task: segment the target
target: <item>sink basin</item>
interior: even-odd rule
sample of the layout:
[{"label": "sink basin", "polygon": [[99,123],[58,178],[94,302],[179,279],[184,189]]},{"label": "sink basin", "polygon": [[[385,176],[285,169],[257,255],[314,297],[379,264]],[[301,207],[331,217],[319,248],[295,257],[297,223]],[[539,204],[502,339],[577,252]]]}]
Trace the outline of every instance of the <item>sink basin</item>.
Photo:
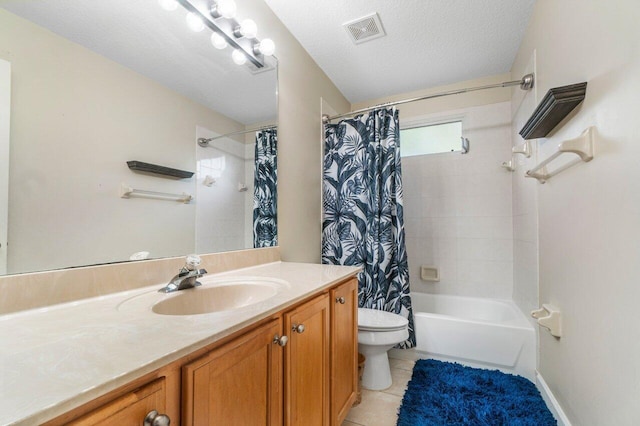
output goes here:
[{"label": "sink basin", "polygon": [[199,287],[187,290],[181,290],[171,297],[157,303],[151,308],[154,313],[165,315],[192,315],[224,311],[240,308],[258,303],[276,295],[278,291],[274,286],[251,283],[241,283],[230,285],[224,285],[209,287]]},{"label": "sink basin", "polygon": [[228,313],[238,309],[247,308],[274,297],[290,285],[287,281],[273,278],[244,276],[228,277],[205,276],[199,280],[202,285],[192,289],[182,290],[166,294],[158,292],[162,285],[158,285],[156,289],[139,294],[123,301],[118,306],[118,311],[131,312],[150,311],[156,314],[180,316],[220,313],[218,314]]}]

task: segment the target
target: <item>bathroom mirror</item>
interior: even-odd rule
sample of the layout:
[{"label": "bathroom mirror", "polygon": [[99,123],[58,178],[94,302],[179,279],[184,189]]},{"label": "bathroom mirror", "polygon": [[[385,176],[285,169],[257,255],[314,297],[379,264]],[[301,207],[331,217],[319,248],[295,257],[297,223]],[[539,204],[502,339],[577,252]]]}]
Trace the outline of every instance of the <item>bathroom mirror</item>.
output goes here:
[{"label": "bathroom mirror", "polygon": [[[7,141],[0,132],[0,146],[9,144],[9,173],[0,173],[0,217],[0,249],[0,274],[11,274],[142,259],[253,248],[254,159],[256,132],[240,132],[277,124],[277,59],[267,56],[265,68],[258,71],[233,63],[230,48],[219,50],[212,46],[210,29],[194,32],[187,26],[185,9],[165,10],[159,0],[58,0],[0,1],[0,87],[11,87],[0,94],[0,112],[7,108],[11,115],[0,114],[11,133]],[[129,169],[128,161],[142,162],[194,173],[192,177],[182,178]],[[188,204],[163,196],[122,197],[122,188],[194,197]],[[243,0],[236,0],[239,16],[257,19]],[[234,133],[211,141],[208,147],[198,147],[197,138],[212,138]],[[259,38],[268,37],[268,29],[260,28]]]}]

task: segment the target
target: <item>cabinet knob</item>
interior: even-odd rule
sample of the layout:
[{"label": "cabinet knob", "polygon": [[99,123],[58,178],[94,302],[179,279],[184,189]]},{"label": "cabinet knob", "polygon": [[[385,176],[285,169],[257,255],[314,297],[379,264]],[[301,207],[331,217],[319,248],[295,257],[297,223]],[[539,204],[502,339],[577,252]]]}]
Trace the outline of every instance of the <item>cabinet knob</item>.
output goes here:
[{"label": "cabinet knob", "polygon": [[345,304],[346,301],[344,297],[340,296],[342,297],[337,297],[336,299],[336,303],[343,304]]},{"label": "cabinet knob", "polygon": [[155,409],[146,414],[144,421],[143,426],[170,426],[170,417],[164,414],[159,414]]},{"label": "cabinet knob", "polygon": [[284,336],[278,336],[277,333],[274,337],[273,342],[275,344],[277,344],[282,347],[286,346],[286,345],[288,341],[288,337],[283,335]]},{"label": "cabinet knob", "polygon": [[292,331],[301,334],[305,331],[305,327],[304,324],[293,324],[292,327]]}]

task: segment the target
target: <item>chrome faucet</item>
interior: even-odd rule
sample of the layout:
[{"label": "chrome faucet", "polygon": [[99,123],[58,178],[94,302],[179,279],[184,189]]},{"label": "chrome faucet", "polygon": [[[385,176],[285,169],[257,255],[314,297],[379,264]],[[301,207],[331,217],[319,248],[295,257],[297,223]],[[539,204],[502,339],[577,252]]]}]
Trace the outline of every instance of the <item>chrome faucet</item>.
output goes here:
[{"label": "chrome faucet", "polygon": [[159,292],[166,293],[197,287],[202,284],[196,280],[208,272],[204,269],[197,269],[201,262],[200,256],[194,255],[187,255],[185,265],[180,269],[178,274],[172,278],[166,286],[159,290]]}]

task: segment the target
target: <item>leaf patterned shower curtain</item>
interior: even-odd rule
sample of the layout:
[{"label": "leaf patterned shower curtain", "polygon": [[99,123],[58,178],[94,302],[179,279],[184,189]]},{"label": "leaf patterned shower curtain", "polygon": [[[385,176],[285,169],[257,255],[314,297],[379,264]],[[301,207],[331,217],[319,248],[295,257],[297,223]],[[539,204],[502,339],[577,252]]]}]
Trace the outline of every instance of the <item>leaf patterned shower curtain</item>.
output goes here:
[{"label": "leaf patterned shower curtain", "polygon": [[277,129],[256,132],[255,155],[254,188],[253,227],[254,248],[277,246]]},{"label": "leaf patterned shower curtain", "polygon": [[366,115],[362,115],[325,126],[325,145],[323,179],[323,228],[322,259],[325,264],[364,266],[359,278],[359,306],[387,311],[402,315],[409,320],[409,339],[398,346],[406,349],[415,346],[415,341],[404,230],[398,111],[394,109],[378,109]]}]

